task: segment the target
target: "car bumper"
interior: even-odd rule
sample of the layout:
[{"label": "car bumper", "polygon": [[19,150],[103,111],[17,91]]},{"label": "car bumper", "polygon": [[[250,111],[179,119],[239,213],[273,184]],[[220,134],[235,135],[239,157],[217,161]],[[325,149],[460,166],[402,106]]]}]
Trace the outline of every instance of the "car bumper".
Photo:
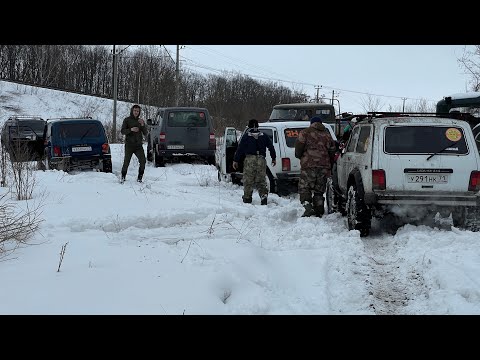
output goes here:
[{"label": "car bumper", "polygon": [[480,206],[480,194],[468,192],[456,193],[428,193],[408,192],[406,193],[382,193],[366,194],[364,198],[366,204],[380,204],[403,205],[412,205],[416,206],[423,205],[427,206],[431,205],[440,206]]},{"label": "car bumper", "polygon": [[289,173],[277,173],[277,179],[281,181],[287,181],[298,182],[298,181],[300,177],[300,172],[291,172]]},{"label": "car bumper", "polygon": [[67,161],[69,169],[74,170],[100,169],[101,171],[104,167],[104,163],[107,167],[111,167],[111,154],[102,156],[98,155],[97,156],[79,157],[70,156],[58,157],[54,157],[50,159],[50,162],[53,166],[63,164]]},{"label": "car bumper", "polygon": [[176,149],[174,150],[161,150],[159,151],[161,156],[165,157],[186,156],[199,156],[206,157],[215,156],[216,150],[188,150]]}]

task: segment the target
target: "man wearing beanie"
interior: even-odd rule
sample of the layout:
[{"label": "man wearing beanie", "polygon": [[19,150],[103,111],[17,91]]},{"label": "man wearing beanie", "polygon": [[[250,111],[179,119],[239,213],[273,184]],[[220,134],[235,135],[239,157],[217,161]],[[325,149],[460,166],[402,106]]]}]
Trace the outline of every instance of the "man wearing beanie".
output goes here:
[{"label": "man wearing beanie", "polygon": [[252,118],[248,123],[248,129],[241,139],[234,157],[233,166],[235,170],[238,168],[238,163],[244,159],[243,172],[244,193],[243,198],[244,203],[252,203],[253,188],[256,187],[261,199],[261,205],[267,205],[268,191],[266,181],[266,150],[268,147],[272,161],[272,165],[276,166],[276,153],[273,145],[269,137],[258,130],[258,121]]},{"label": "man wearing beanie", "polygon": [[330,175],[336,149],[335,143],[329,132],[322,123],[320,117],[315,116],[310,120],[311,126],[302,130],[295,142],[295,157],[300,158],[301,172],[298,187],[301,203],[304,207],[305,211],[303,215],[308,217],[314,215],[322,217],[324,213],[324,200],[323,195],[326,189],[326,181]]}]

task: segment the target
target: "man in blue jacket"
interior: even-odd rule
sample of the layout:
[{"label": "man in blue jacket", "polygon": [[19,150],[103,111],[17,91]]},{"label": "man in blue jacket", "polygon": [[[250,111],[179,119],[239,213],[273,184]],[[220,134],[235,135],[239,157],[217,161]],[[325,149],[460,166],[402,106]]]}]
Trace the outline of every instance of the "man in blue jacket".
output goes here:
[{"label": "man in blue jacket", "polygon": [[234,157],[233,167],[236,171],[238,168],[238,163],[244,159],[243,172],[244,193],[243,198],[244,203],[252,203],[253,188],[256,187],[261,199],[261,205],[267,205],[268,191],[266,181],[266,150],[268,147],[272,161],[272,165],[276,166],[276,153],[271,140],[268,136],[258,130],[258,121],[252,118],[248,124],[248,129],[241,139]]}]

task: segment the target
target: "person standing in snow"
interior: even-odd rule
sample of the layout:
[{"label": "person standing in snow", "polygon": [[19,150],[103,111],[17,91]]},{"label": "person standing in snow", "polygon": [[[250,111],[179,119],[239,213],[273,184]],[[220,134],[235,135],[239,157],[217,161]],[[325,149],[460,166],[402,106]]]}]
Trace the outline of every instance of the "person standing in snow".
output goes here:
[{"label": "person standing in snow", "polygon": [[251,119],[248,123],[248,129],[241,139],[234,157],[233,168],[236,170],[240,161],[244,158],[243,175],[244,192],[243,199],[244,203],[252,203],[253,188],[256,187],[259,193],[261,200],[261,205],[267,205],[268,191],[266,181],[266,150],[268,147],[272,161],[272,165],[276,166],[276,154],[275,149],[270,138],[258,129],[259,125],[257,119]]},{"label": "person standing in snow", "polygon": [[138,182],[142,182],[146,161],[145,153],[143,147],[143,138],[142,134],[147,137],[147,128],[145,125],[145,121],[140,117],[141,109],[139,105],[135,104],[131,108],[129,116],[123,120],[121,132],[125,137],[125,151],[124,160],[121,172],[121,182],[124,183],[132,155],[135,154],[139,162],[139,170],[137,180]]},{"label": "person standing in snow", "polygon": [[307,217],[314,215],[322,217],[324,213],[324,200],[323,195],[326,189],[326,182],[328,177],[331,176],[331,170],[336,150],[336,144],[329,132],[322,123],[320,117],[315,116],[310,120],[311,126],[302,130],[295,142],[295,157],[300,158],[301,172],[298,187],[301,203],[306,210],[302,216]]}]

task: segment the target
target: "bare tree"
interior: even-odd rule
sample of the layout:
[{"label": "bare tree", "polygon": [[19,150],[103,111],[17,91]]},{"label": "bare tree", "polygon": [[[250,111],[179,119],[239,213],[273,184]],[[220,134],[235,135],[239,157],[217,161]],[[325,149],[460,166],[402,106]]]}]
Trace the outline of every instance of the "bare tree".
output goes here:
[{"label": "bare tree", "polygon": [[474,91],[480,91],[480,45],[474,45],[473,49],[468,49],[465,46],[464,52],[458,60],[461,67],[469,74],[471,78],[469,82],[470,82],[471,90]]},{"label": "bare tree", "polygon": [[419,100],[415,100],[412,104],[408,104],[405,108],[405,111],[408,112],[429,113],[433,113],[436,111],[436,107],[434,103],[430,103],[425,99],[421,99]]},{"label": "bare tree", "polygon": [[31,148],[27,142],[20,141],[13,142],[11,150],[9,154],[13,180],[11,192],[15,195],[17,200],[27,200],[32,198],[33,191],[36,185],[36,179],[35,172],[37,169],[37,165],[33,158],[34,155]]},{"label": "bare tree", "polygon": [[381,98],[368,94],[366,98],[362,99],[361,102],[362,107],[365,112],[371,112],[382,111],[382,109],[384,105],[380,99]]},{"label": "bare tree", "polygon": [[27,202],[27,210],[20,210],[12,203],[7,198],[7,193],[0,196],[0,258],[5,257],[19,246],[27,241],[38,229],[41,223],[44,221],[41,216],[42,212],[43,202],[37,204],[30,208]]}]

